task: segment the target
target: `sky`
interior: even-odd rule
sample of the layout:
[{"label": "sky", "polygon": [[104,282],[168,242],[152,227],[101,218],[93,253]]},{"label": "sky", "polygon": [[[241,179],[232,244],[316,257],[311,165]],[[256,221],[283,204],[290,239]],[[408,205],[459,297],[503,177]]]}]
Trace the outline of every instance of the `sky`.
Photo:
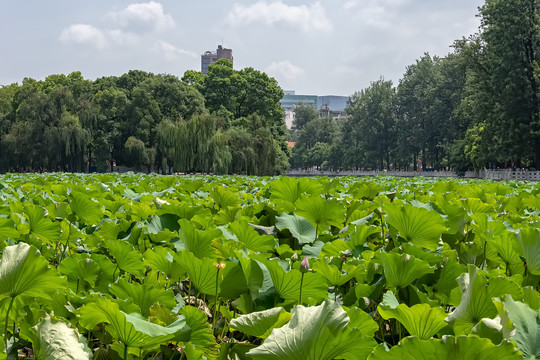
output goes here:
[{"label": "sky", "polygon": [[52,74],[67,74],[79,70],[84,78],[93,80],[105,76],[118,76],[134,69],[160,74],[170,74],[181,77],[186,70],[200,70],[200,55],[207,50],[215,51],[219,44],[232,49],[235,69],[250,67],[262,71],[275,78],[284,90],[295,90],[297,94],[348,96],[367,87],[382,77],[397,85],[406,69],[424,54],[444,56],[451,51],[453,41],[477,32],[480,21],[477,15],[481,0],[239,0],[193,1],[165,0],[0,0],[0,85],[19,83],[26,77],[41,80]]}]

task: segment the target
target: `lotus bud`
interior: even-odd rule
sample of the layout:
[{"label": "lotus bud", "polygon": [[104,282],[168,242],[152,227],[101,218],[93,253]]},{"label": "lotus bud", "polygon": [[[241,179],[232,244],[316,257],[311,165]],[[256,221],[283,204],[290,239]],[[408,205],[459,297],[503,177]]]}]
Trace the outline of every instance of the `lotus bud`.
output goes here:
[{"label": "lotus bud", "polygon": [[216,262],[213,263],[214,267],[220,271],[224,269],[226,265],[226,263],[222,260],[224,259],[218,258]]},{"label": "lotus bud", "polygon": [[309,261],[307,257],[308,256],[305,256],[300,265],[300,269],[299,267],[300,272],[305,273],[309,271]]},{"label": "lotus bud", "polygon": [[361,297],[359,300],[359,308],[363,310],[367,309],[371,304],[371,300],[369,298],[365,297]]},{"label": "lotus bud", "polygon": [[353,257],[353,254],[351,250],[347,249],[348,250],[342,251],[340,252],[344,260],[345,259],[351,257]]},{"label": "lotus bud", "polygon": [[298,261],[299,257],[298,259],[298,255],[297,252],[293,252],[295,253],[290,257],[292,258],[290,258],[293,263],[297,261]]}]

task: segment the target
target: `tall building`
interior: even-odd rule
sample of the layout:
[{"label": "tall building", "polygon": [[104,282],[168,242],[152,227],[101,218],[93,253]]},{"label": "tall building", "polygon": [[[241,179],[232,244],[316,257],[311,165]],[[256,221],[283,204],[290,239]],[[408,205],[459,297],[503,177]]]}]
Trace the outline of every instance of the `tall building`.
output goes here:
[{"label": "tall building", "polygon": [[311,106],[317,108],[317,95],[297,95],[292,91],[286,91],[284,97],[280,100],[281,106],[284,110],[290,110],[297,104],[301,103],[307,106]]},{"label": "tall building", "polygon": [[218,45],[218,49],[214,52],[210,51],[206,51],[205,53],[201,55],[201,70],[202,74],[207,74],[209,65],[213,64],[218,60],[223,58],[228,59],[233,63],[232,49],[225,49],[222,45]]},{"label": "tall building", "polygon": [[281,106],[284,111],[284,118],[287,128],[291,128],[294,121],[294,107],[298,104],[302,104],[306,106],[311,106],[319,111],[319,115],[323,117],[330,116],[334,118],[338,118],[346,116],[346,109],[349,97],[345,96],[337,96],[329,95],[325,96],[309,95],[297,95],[294,90],[285,90],[283,98],[281,100]]}]

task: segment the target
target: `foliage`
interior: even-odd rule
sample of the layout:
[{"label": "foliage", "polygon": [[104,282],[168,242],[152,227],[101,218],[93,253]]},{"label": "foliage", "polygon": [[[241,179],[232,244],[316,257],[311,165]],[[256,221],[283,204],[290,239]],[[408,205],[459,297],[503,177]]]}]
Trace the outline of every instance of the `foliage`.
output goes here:
[{"label": "foliage", "polygon": [[0,176],[0,299],[1,359],[29,349],[38,357],[142,359],[161,358],[214,359],[315,358],[334,359],[383,358],[452,357],[533,358],[538,356],[539,277],[536,270],[539,214],[537,210],[538,183],[495,183],[472,180],[437,181],[430,179],[369,178],[307,179],[230,176],[150,176],[139,174],[98,174],[90,176],[58,173],[46,175],[7,174]]},{"label": "foliage", "polygon": [[22,85],[15,84],[9,87],[0,87],[0,145],[4,150],[0,156],[0,172],[53,171],[87,172],[91,171],[110,172],[117,166],[126,166],[138,170],[161,172],[173,171],[226,173],[231,172],[267,175],[279,174],[287,171],[289,155],[284,136],[284,124],[280,102],[283,93],[276,81],[262,72],[249,68],[238,71],[219,63],[212,66],[208,76],[188,71],[183,80],[171,75],[160,75],[134,70],[120,76],[103,77],[94,81],[85,80],[78,71],[68,75],[52,75],[41,81],[26,78]]}]

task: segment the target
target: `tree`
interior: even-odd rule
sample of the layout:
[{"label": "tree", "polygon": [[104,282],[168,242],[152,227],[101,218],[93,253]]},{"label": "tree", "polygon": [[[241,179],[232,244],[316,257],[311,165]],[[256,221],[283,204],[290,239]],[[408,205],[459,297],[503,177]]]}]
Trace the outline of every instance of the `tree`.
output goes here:
[{"label": "tree", "polygon": [[293,155],[291,159],[291,163],[293,167],[300,168],[321,167],[324,163],[329,161],[330,151],[331,144],[337,142],[339,131],[336,121],[331,117],[314,118],[314,113],[306,109],[307,107],[300,106],[294,109],[298,109],[302,119],[303,115],[308,115],[312,118],[300,128],[297,132],[298,139],[293,150]]},{"label": "tree", "polygon": [[535,75],[538,71],[538,45],[539,35],[538,12],[538,3],[534,0],[515,0],[511,1],[495,0],[487,0],[484,6],[480,8],[482,36],[485,45],[483,49],[494,65],[490,70],[488,77],[496,104],[496,113],[489,117],[488,127],[486,128],[487,136],[500,138],[500,147],[496,153],[498,159],[513,160],[519,166],[530,164],[534,161],[538,167],[540,159],[540,104],[538,90],[538,79]]},{"label": "tree", "polygon": [[362,165],[364,167],[384,169],[386,163],[386,168],[389,169],[391,164],[390,156],[395,140],[395,96],[396,94],[391,81],[386,81],[382,78],[377,81],[372,83],[368,88],[352,95],[350,99],[347,111],[350,116],[348,120],[348,129],[354,128],[353,134],[356,136],[357,149],[363,154]]},{"label": "tree", "polygon": [[319,117],[319,113],[315,107],[303,104],[304,103],[300,103],[295,105],[293,110],[294,112],[294,116],[293,129],[298,131],[302,129],[309,123]]}]

